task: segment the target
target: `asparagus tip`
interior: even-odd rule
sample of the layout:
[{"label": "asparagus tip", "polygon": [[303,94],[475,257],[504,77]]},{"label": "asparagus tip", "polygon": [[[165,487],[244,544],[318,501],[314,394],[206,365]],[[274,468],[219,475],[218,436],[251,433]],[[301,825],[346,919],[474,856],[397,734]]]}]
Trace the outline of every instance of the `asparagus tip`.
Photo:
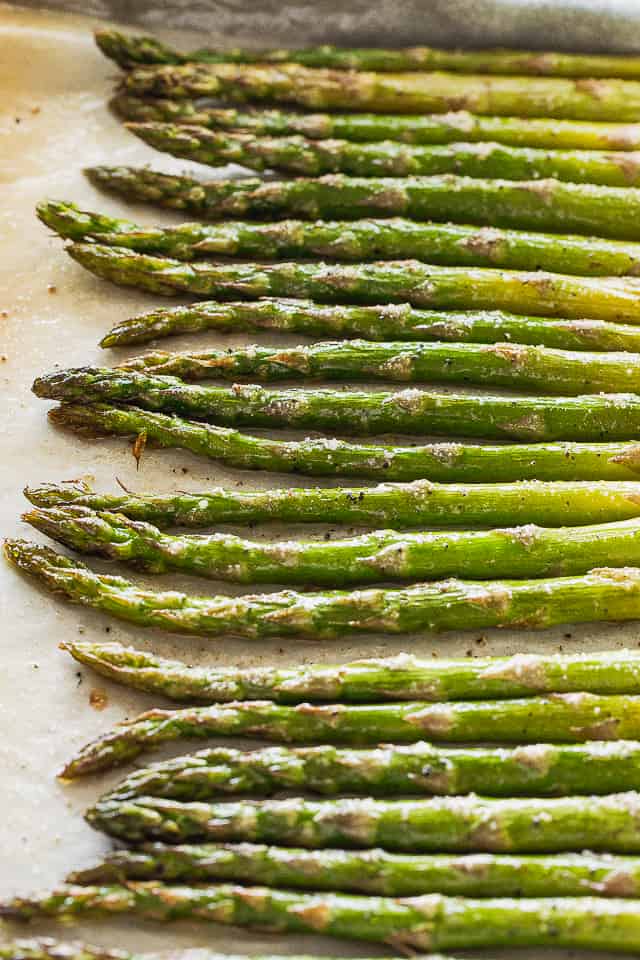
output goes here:
[{"label": "asparagus tip", "polygon": [[23,512],[20,519],[35,529],[55,539],[59,536],[57,521],[60,512],[54,508],[47,510],[34,507],[34,508]]},{"label": "asparagus tip", "polygon": [[109,187],[112,177],[117,177],[120,172],[126,172],[126,168],[117,167],[105,165],[96,165],[96,166],[84,168],[82,172],[92,185],[104,189]]},{"label": "asparagus tip", "polygon": [[12,565],[24,572],[46,583],[47,588],[53,592],[65,593],[64,587],[60,585],[59,578],[60,571],[67,572],[75,570],[79,572],[88,570],[83,564],[55,551],[47,546],[35,543],[18,538],[4,540],[4,552],[7,559]]},{"label": "asparagus tip", "polygon": [[80,640],[73,638],[61,640],[58,644],[58,648],[67,652],[77,659],[76,654],[82,653],[86,655],[91,654],[111,653],[113,655],[124,653],[136,653],[134,649],[126,646],[117,641],[103,642],[96,642],[89,640]]},{"label": "asparagus tip", "polygon": [[81,240],[85,238],[87,230],[92,221],[91,215],[81,211],[79,207],[71,202],[43,199],[36,204],[35,210],[37,218],[56,235],[66,240],[70,239]]},{"label": "asparagus tip", "polygon": [[3,544],[5,556],[10,563],[22,569],[29,569],[31,561],[34,555],[34,545],[25,540],[8,538],[4,540]]},{"label": "asparagus tip", "polygon": [[163,152],[167,152],[168,148],[177,148],[186,150],[199,148],[199,139],[193,135],[200,128],[181,125],[176,125],[168,123],[133,121],[123,123],[126,129],[149,145]]},{"label": "asparagus tip", "polygon": [[55,216],[61,213],[66,205],[59,201],[44,199],[37,202],[35,207],[36,215],[40,221],[55,229]]},{"label": "asparagus tip", "polygon": [[98,439],[109,435],[107,430],[102,430],[98,424],[85,422],[86,407],[99,408],[97,404],[83,406],[82,404],[62,403],[57,407],[50,409],[47,414],[51,423],[58,428],[68,430],[87,439]]},{"label": "asparagus tip", "polygon": [[85,479],[80,478],[72,480],[63,481],[58,484],[48,483],[32,486],[26,485],[23,489],[23,494],[27,500],[35,506],[45,508],[66,503],[71,503],[78,497],[89,495],[94,491],[92,487]]},{"label": "asparagus tip", "polygon": [[4,548],[5,556],[14,564],[28,569],[33,561],[39,559],[47,559],[54,562],[58,559],[66,559],[48,547],[36,544],[21,538],[8,538],[4,540]]},{"label": "asparagus tip", "polygon": [[115,62],[124,69],[137,64],[137,60],[128,55],[130,48],[135,45],[136,37],[128,37],[120,32],[112,29],[99,27],[94,30],[94,41],[99,50],[107,57]]},{"label": "asparagus tip", "polygon": [[63,399],[68,395],[64,385],[86,376],[91,377],[95,372],[95,368],[88,366],[79,367],[56,371],[37,377],[33,382],[32,387],[32,391],[37,397],[45,399]]}]

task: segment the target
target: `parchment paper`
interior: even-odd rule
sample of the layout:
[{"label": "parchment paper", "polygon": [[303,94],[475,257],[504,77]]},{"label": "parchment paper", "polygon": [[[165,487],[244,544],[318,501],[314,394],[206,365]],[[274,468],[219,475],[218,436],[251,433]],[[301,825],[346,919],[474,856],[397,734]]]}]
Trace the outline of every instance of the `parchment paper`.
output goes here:
[{"label": "parchment paper", "polygon": [[[93,47],[90,19],[0,7],[0,224],[0,534],[41,539],[19,520],[23,484],[92,476],[100,489],[115,490],[117,477],[134,490],[200,489],[213,484],[260,486],[288,484],[287,478],[229,470],[182,453],[146,451],[138,472],[128,444],[118,439],[92,444],[54,430],[46,421],[47,404],[32,397],[29,386],[36,375],[57,366],[114,362],[118,355],[97,348],[99,337],[117,320],[157,305],[160,299],[126,292],[93,278],[63,254],[61,241],[50,236],[34,216],[34,204],[43,197],[70,199],[84,206],[150,223],[171,220],[149,209],[128,207],[98,193],[83,179],[81,167],[101,162],[149,163],[173,172],[189,167],[152,152],[121,129],[105,106],[116,71]],[[638,644],[637,626],[568,627],[535,634],[491,633],[390,641],[377,638],[328,646],[295,643],[269,644],[187,640],[127,627],[57,601],[37,590],[0,560],[0,898],[62,882],[67,871],[93,863],[109,845],[83,822],[82,810],[123,773],[64,789],[54,776],[74,749],[120,720],[158,703],[101,680],[56,649],[59,641],[72,636],[118,640],[190,661],[240,665],[335,660],[409,650],[428,656],[607,648]],[[384,950],[316,938],[259,936],[214,926],[181,924],[168,928],[113,920],[103,924],[83,924],[72,932],[100,943],[138,950],[209,945],[226,952],[317,953],[371,956]],[[234,592],[228,585],[167,577],[162,582],[201,593]],[[172,349],[215,343],[214,336],[171,341]],[[89,705],[94,690],[106,694],[107,707],[101,713]],[[246,337],[219,338],[219,344],[245,343]],[[279,33],[261,35],[264,43],[277,42]],[[271,536],[287,532],[271,527]]]}]

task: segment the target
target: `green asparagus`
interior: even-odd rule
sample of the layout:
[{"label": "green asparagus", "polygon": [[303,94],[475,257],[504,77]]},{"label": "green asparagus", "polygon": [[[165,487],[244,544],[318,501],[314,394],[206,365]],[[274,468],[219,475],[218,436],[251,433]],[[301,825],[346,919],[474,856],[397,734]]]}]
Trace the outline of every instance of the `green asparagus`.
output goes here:
[{"label": "green asparagus", "polygon": [[161,528],[177,525],[197,528],[225,523],[261,523],[269,520],[290,523],[318,522],[392,526],[403,529],[419,526],[503,526],[522,523],[536,523],[549,527],[613,522],[640,517],[640,482],[553,482],[527,481],[510,484],[434,484],[429,481],[350,488],[320,487],[282,488],[248,492],[218,487],[195,493],[137,494],[127,491],[117,494],[96,493],[84,480],[24,488],[25,497],[37,507],[46,508],[72,505],[121,514],[135,521],[149,522]]},{"label": "green asparagus", "polygon": [[380,850],[352,850],[285,848],[254,844],[194,844],[172,845],[149,843],[133,851],[117,849],[95,867],[72,873],[67,882],[84,885],[128,883],[132,880],[205,883],[220,881],[279,886],[286,888],[352,892],[388,896],[410,896],[438,893],[453,896],[490,897],[508,896],[516,890],[521,897],[549,897],[568,896],[637,897],[640,890],[640,863],[638,858],[590,854],[521,855],[497,854],[397,854]]},{"label": "green asparagus", "polygon": [[[541,741],[580,742],[587,740],[640,739],[640,697],[569,693],[498,701],[456,701],[448,704],[420,702],[367,705],[279,705],[269,701],[252,701],[177,710],[153,710],[116,726],[108,733],[84,746],[64,768],[62,778],[73,779],[129,762],[146,751],[168,742],[216,736],[248,736],[275,741],[298,743],[336,743],[358,745],[385,742],[418,743],[426,736],[434,740],[466,743],[475,741],[529,743],[537,744]],[[552,760],[537,749],[528,753],[528,763],[542,775]]]},{"label": "green asparagus", "polygon": [[422,223],[400,218],[329,222],[286,221],[267,224],[231,221],[221,224],[189,223],[174,227],[141,227],[135,223],[80,209],[67,202],[44,201],[37,206],[38,217],[48,226],[65,238],[79,241],[88,239],[145,253],[164,255],[187,260],[207,256],[232,256],[276,259],[284,257],[317,256],[346,261],[388,258],[413,257],[436,264],[500,267],[529,270],[543,269],[564,273],[589,276],[634,276],[640,274],[640,245],[602,239],[471,227],[462,225]]},{"label": "green asparagus", "polygon": [[319,379],[333,381],[383,380],[401,382],[446,383],[500,386],[548,394],[580,395],[588,391],[617,391],[640,392],[640,353],[567,351],[508,343],[494,345],[388,342],[347,340],[318,342],[310,345],[286,347],[269,347],[253,344],[245,347],[176,353],[158,352],[130,358],[116,366],[119,370],[174,376],[185,381],[216,379],[249,379],[264,382]]},{"label": "green asparagus", "polygon": [[123,912],[138,918],[169,921],[188,918],[276,932],[309,933],[382,943],[394,947],[406,955],[407,951],[496,946],[537,946],[590,948],[635,954],[640,948],[640,922],[637,907],[632,901],[596,897],[480,900],[449,898],[437,894],[398,899],[326,893],[299,893],[268,888],[225,885],[204,887],[170,886],[152,882],[122,886],[81,887],[68,886],[30,898],[17,898],[0,904],[0,915],[17,922],[38,918],[70,919],[81,916],[110,918]]},{"label": "green asparagus", "polygon": [[397,480],[429,479],[446,482],[455,481],[474,482],[489,479],[495,481],[537,480],[637,480],[640,473],[640,445],[634,442],[479,445],[440,443],[404,447],[372,444],[353,444],[333,438],[308,438],[303,440],[285,441],[239,433],[233,430],[131,407],[120,407],[103,404],[66,403],[48,413],[55,425],[92,437],[110,435],[128,436],[166,448],[179,448],[238,468],[300,473],[316,476],[354,476],[362,478]]},{"label": "green asparagus", "polygon": [[255,136],[250,133],[231,133],[209,130],[205,127],[152,122],[126,124],[129,130],[155,149],[177,157],[216,167],[233,162],[255,171],[274,170],[286,173],[315,177],[331,173],[339,173],[359,177],[376,176],[405,177],[415,175],[433,176],[450,173],[477,178],[500,178],[518,181],[543,177],[578,183],[587,183],[624,188],[640,185],[640,152],[566,151],[507,146],[497,143],[456,143],[444,145],[408,145],[389,140],[366,144],[357,144],[347,140],[314,140],[296,135],[272,138]]},{"label": "green asparagus", "polygon": [[388,581],[428,581],[453,576],[482,580],[489,578],[527,578],[583,574],[604,563],[611,567],[640,566],[640,520],[634,519],[596,525],[547,528],[528,524],[518,527],[471,531],[403,532],[378,530],[342,539],[320,540],[251,541],[228,533],[170,535],[147,522],[75,505],[66,505],[47,509],[35,508],[23,514],[23,520],[62,544],[80,552],[118,560],[133,567],[158,574],[176,571],[191,575],[253,585],[269,583],[331,587],[367,584]]},{"label": "green asparagus", "polygon": [[365,703],[419,699],[436,702],[451,700],[495,700],[552,693],[640,694],[640,652],[626,649],[592,654],[520,654],[505,658],[420,659],[405,653],[389,658],[360,660],[341,665],[316,664],[290,667],[197,667],[158,657],[148,651],[136,650],[114,642],[108,644],[70,638],[59,645],[76,659],[114,682],[183,702],[222,702],[269,699],[278,703],[327,702]]},{"label": "green asparagus", "polygon": [[591,320],[557,320],[508,314],[498,311],[446,313],[416,310],[404,304],[374,306],[326,306],[303,300],[264,299],[253,302],[224,303],[213,301],[204,301],[184,306],[166,307],[122,321],[102,338],[101,347],[113,347],[141,343],[177,334],[214,330],[223,332],[258,331],[295,332],[311,336],[361,337],[373,341],[392,339],[411,341],[437,340],[481,343],[512,342],[575,350],[640,352],[640,331],[637,326]]},{"label": "green asparagus", "polygon": [[204,182],[187,177],[164,174],[145,168],[97,166],[84,171],[94,185],[127,199],[189,212],[206,219],[298,217],[308,219],[350,219],[403,216],[418,220],[450,221],[502,227],[575,233],[630,240],[640,240],[640,191],[633,188],[618,188],[569,183],[553,180],[516,181],[475,179],[455,176],[396,178],[355,178],[337,174],[315,179],[302,178],[284,181],[242,180],[215,180]]},{"label": "green asparagus", "polygon": [[474,630],[495,627],[547,628],[561,623],[634,620],[640,618],[640,570],[635,568],[598,569],[584,576],[522,581],[447,581],[392,590],[372,589],[349,592],[298,594],[291,591],[239,597],[193,597],[174,591],[159,592],[141,589],[125,578],[95,574],[79,562],[43,547],[16,539],[4,542],[8,560],[50,590],[73,602],[108,613],[118,619],[179,633],[219,637],[230,634],[254,640],[291,636],[300,638],[333,640],[369,632],[399,634],[456,629]]},{"label": "green asparagus", "polygon": [[112,98],[112,107],[123,119],[142,122],[164,122],[192,124],[218,130],[249,132],[257,136],[279,136],[297,134],[313,139],[337,138],[359,143],[387,140],[416,144],[438,144],[454,142],[495,142],[517,147],[533,147],[545,149],[628,150],[640,149],[640,125],[511,117],[477,116],[464,111],[427,115],[409,115],[366,113],[328,113],[314,114],[273,110],[258,111],[212,108],[190,99],[141,98],[121,93]]},{"label": "green asparagus", "polygon": [[156,839],[173,843],[205,840],[252,841],[315,848],[332,847],[381,848],[401,852],[579,852],[586,850],[628,854],[640,852],[640,795],[634,792],[585,797],[487,799],[474,796],[402,800],[378,800],[363,798],[312,801],[300,798],[216,803],[182,802],[145,796],[125,801],[100,800],[85,816],[92,827],[131,844]]},{"label": "green asparagus", "polygon": [[179,64],[197,61],[215,63],[297,63],[310,67],[329,67],[333,69],[390,71],[403,70],[450,70],[464,73],[521,74],[573,77],[614,77],[634,79],[640,77],[640,58],[632,56],[511,50],[445,50],[423,46],[400,49],[370,48],[342,48],[328,45],[299,49],[253,50],[234,48],[227,50],[203,48],[185,53],[164,44],[150,36],[129,36],[110,29],[99,29],[95,35],[96,43],[104,54],[125,69],[141,64]]},{"label": "green asparagus", "polygon": [[187,293],[202,297],[254,300],[263,296],[308,297],[323,302],[364,303],[408,303],[419,308],[460,310],[497,308],[517,313],[640,323],[640,286],[636,278],[575,277],[538,271],[506,271],[494,269],[435,266],[412,260],[393,261],[363,264],[340,264],[288,262],[223,264],[206,261],[181,262],[175,259],[137,253],[124,248],[87,243],[72,243],[65,249],[71,257],[92,273],[114,283],[168,296]]},{"label": "green asparagus", "polygon": [[600,121],[637,121],[640,116],[640,82],[616,79],[583,78],[579,79],[533,78],[514,76],[459,75],[444,72],[422,73],[345,72],[310,68],[294,64],[266,65],[188,63],[183,65],[144,66],[134,69],[122,79],[122,90],[135,95],[168,96],[174,98],[217,96],[236,102],[256,101],[292,104],[314,110],[360,110],[384,113],[419,114],[466,110],[479,114]]},{"label": "green asparagus", "polygon": [[[227,748],[215,748],[157,763],[137,770],[122,781],[106,796],[113,801],[125,801],[142,795],[188,801],[212,801],[222,797],[244,794],[271,796],[281,790],[303,791],[329,796],[348,794],[384,797],[420,795],[464,795],[472,792],[495,797],[526,796],[558,796],[576,794],[603,794],[640,789],[640,745],[637,741],[591,742],[584,745],[537,744],[513,749],[477,747],[441,748],[428,743],[355,750],[327,745],[299,748],[275,746],[249,752]],[[262,877],[251,877],[251,882],[264,882]],[[274,885],[287,885],[286,881],[274,880]],[[241,879],[231,875],[219,879]]]},{"label": "green asparagus", "polygon": [[333,431],[347,435],[378,435],[388,433],[420,434],[522,440],[530,442],[564,440],[632,440],[640,431],[640,396],[635,394],[599,394],[556,397],[440,393],[412,388],[396,392],[382,392],[299,389],[271,390],[252,384],[227,387],[191,385],[173,377],[95,367],[85,367],[58,371],[35,379],[32,389],[38,397],[77,403],[110,402],[139,404],[147,409],[212,421],[227,426],[294,428]]}]

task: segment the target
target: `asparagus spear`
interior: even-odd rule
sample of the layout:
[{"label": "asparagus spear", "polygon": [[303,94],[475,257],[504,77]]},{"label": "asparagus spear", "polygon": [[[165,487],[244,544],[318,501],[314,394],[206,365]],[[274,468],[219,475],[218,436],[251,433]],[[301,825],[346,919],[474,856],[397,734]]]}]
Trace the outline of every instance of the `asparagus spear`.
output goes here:
[{"label": "asparagus spear", "polygon": [[374,341],[392,339],[411,341],[516,342],[562,349],[579,350],[640,352],[640,330],[632,325],[591,320],[557,320],[508,314],[498,311],[446,313],[415,310],[405,304],[370,306],[325,306],[302,300],[280,300],[264,298],[254,302],[221,303],[214,301],[203,301],[186,306],[166,307],[122,321],[103,337],[100,346],[111,347],[148,342],[157,338],[212,329],[225,332],[273,330],[280,332],[296,332],[312,336],[362,337]]},{"label": "asparagus spear", "polygon": [[543,269],[578,275],[637,275],[640,271],[640,245],[593,238],[469,227],[464,225],[423,223],[398,218],[329,222],[286,221],[266,224],[230,221],[222,224],[187,223],[176,227],[143,228],[130,221],[82,210],[67,202],[43,201],[36,207],[39,218],[63,237],[77,241],[88,239],[145,253],[164,255],[186,260],[215,255],[267,258],[319,256],[348,261],[411,256],[433,263],[475,266],[497,266],[529,270]]},{"label": "asparagus spear", "polygon": [[[267,701],[252,701],[177,710],[152,710],[113,728],[111,732],[85,745],[61,772],[64,779],[73,779],[120,765],[161,744],[187,738],[210,738],[214,736],[251,736],[276,741],[308,743],[376,744],[380,742],[417,743],[426,735],[432,739],[463,743],[472,741],[532,743],[551,740],[569,742],[600,739],[637,739],[640,726],[640,697],[569,693],[500,701],[458,701],[441,705],[422,701],[398,704],[352,705],[280,705]],[[531,767],[542,774],[550,761],[537,748],[526,756]]]},{"label": "asparagus spear", "polygon": [[[440,748],[427,743],[356,750],[325,745],[305,748],[269,747],[249,752],[227,748],[215,748],[165,761],[134,771],[103,798],[121,802],[145,795],[184,801],[213,801],[222,797],[244,794],[271,796],[281,790],[303,791],[329,796],[348,794],[394,797],[406,795],[464,795],[472,792],[497,797],[524,796],[556,796],[576,794],[603,794],[640,789],[640,745],[636,740],[572,745],[537,744],[513,749],[478,747]],[[220,879],[241,879],[237,876],[221,874]],[[287,885],[287,881],[274,879],[274,885]],[[250,882],[263,882],[263,878],[252,877]]]},{"label": "asparagus spear", "polygon": [[427,477],[435,481],[481,481],[490,478],[494,481],[533,480],[637,480],[640,472],[640,446],[634,442],[523,444],[489,446],[446,443],[406,446],[352,444],[332,438],[308,438],[303,440],[285,441],[243,434],[233,430],[131,407],[120,407],[103,404],[66,403],[48,413],[53,423],[81,434],[129,436],[167,448],[178,448],[240,468],[310,474],[314,476],[354,476],[373,479],[412,480]]},{"label": "asparagus spear", "polygon": [[486,799],[473,796],[402,800],[378,800],[363,798],[312,801],[300,798],[219,803],[187,803],[148,796],[121,802],[102,799],[85,815],[91,826],[130,844],[155,839],[172,842],[207,840],[245,840],[313,848],[332,847],[381,848],[402,852],[551,852],[592,850],[628,854],[640,851],[639,807],[640,795],[634,792],[587,797]]},{"label": "asparagus spear", "polygon": [[176,353],[158,352],[130,358],[117,365],[119,370],[174,376],[186,381],[214,379],[250,379],[266,382],[292,379],[357,380],[446,383],[500,386],[549,394],[579,395],[589,391],[640,391],[640,354],[554,350],[550,348],[502,343],[496,345],[455,343],[374,342],[365,340],[324,341],[297,347],[269,347],[253,344],[245,347]]},{"label": "asparagus spear", "polygon": [[479,114],[603,121],[637,121],[640,114],[640,82],[615,79],[585,79],[533,78],[513,76],[457,75],[453,73],[405,73],[347,72],[309,68],[295,64],[265,65],[188,63],[183,65],[138,66],[123,78],[122,89],[135,95],[169,96],[173,98],[220,96],[236,102],[256,101],[293,104],[314,110],[361,110],[374,112],[412,114],[439,113],[463,109]]},{"label": "asparagus spear", "polygon": [[497,946],[532,946],[571,947],[636,952],[640,947],[640,924],[637,907],[632,901],[591,897],[527,899],[459,899],[434,894],[413,898],[396,899],[325,893],[299,893],[268,888],[222,885],[204,887],[170,886],[152,882],[122,886],[83,887],[67,885],[51,892],[27,898],[16,898],[0,905],[0,914],[14,921],[35,918],[109,917],[121,913],[162,921],[187,918],[259,929],[269,932],[314,933],[384,943],[402,951]]},{"label": "asparagus spear", "polygon": [[142,122],[164,122],[194,124],[216,130],[251,132],[257,136],[279,136],[297,134],[313,139],[338,138],[360,143],[388,140],[417,144],[439,144],[453,142],[495,142],[518,147],[533,147],[545,149],[632,150],[640,148],[640,125],[512,117],[478,116],[464,111],[427,115],[409,115],[366,113],[326,113],[314,114],[273,110],[259,110],[215,109],[190,99],[141,98],[120,92],[111,102],[114,109],[123,119]]},{"label": "asparagus spear", "polygon": [[95,35],[97,45],[105,55],[126,69],[139,64],[178,64],[196,61],[214,63],[296,63],[311,67],[329,67],[334,69],[391,71],[402,70],[448,70],[476,73],[545,75],[571,77],[615,77],[632,79],[640,77],[640,58],[628,55],[576,54],[514,50],[445,50],[423,46],[400,49],[370,48],[344,48],[327,45],[300,49],[250,50],[245,48],[219,49],[203,48],[185,53],[167,45],[150,36],[130,36],[108,29],[100,29]]},{"label": "asparagus spear", "polygon": [[481,580],[489,578],[529,578],[583,574],[600,565],[622,567],[640,563],[640,519],[585,526],[548,528],[531,525],[475,531],[401,532],[379,530],[332,541],[320,540],[252,541],[227,533],[170,535],[149,524],[104,511],[96,512],[83,506],[67,506],[28,510],[21,518],[55,540],[82,553],[106,557],[155,574],[176,571],[203,577],[255,585],[267,583],[335,587],[399,580],[422,581],[457,576]]},{"label": "asparagus spear", "polygon": [[[88,945],[77,941],[64,943],[50,938],[32,938],[15,940],[0,946],[0,960],[155,960],[159,955],[140,954]],[[222,960],[249,960],[245,957],[223,954],[200,948],[195,953],[191,950],[182,955],[172,950],[170,956],[173,960],[184,955],[185,960]],[[285,958],[261,956],[256,960],[285,960]],[[313,960],[315,958],[297,955],[293,960]],[[432,956],[423,960],[448,960],[448,958]]]},{"label": "asparagus spear", "polygon": [[640,152],[568,151],[509,146],[497,143],[473,143],[461,142],[444,145],[408,145],[389,140],[366,144],[337,139],[315,140],[297,135],[286,137],[257,137],[252,134],[209,130],[202,126],[149,122],[126,124],[129,130],[155,149],[175,156],[215,167],[233,163],[258,171],[271,169],[286,173],[316,177],[331,173],[342,173],[352,176],[377,176],[404,177],[414,175],[430,176],[451,173],[478,178],[503,178],[513,180],[529,180],[541,177],[624,188],[640,185]]},{"label": "asparagus spear", "polygon": [[[112,29],[104,28],[95,30],[94,35],[96,44],[103,54],[117,63],[122,69],[127,69],[136,64],[175,63],[182,62],[182,54],[163,43],[154,37],[142,35],[128,35]],[[192,57],[196,56],[198,52],[194,50]]]},{"label": "asparagus spear", "polygon": [[451,221],[557,232],[568,232],[640,241],[640,192],[633,188],[618,188],[568,183],[554,180],[532,181],[483,180],[455,176],[396,178],[355,178],[337,174],[315,179],[306,178],[283,181],[265,181],[257,179],[200,181],[188,177],[165,174],[144,168],[97,166],[84,171],[94,185],[127,199],[185,211],[212,220],[234,217],[275,219],[292,216],[307,219],[358,219],[362,217],[389,217],[401,215],[417,220]]},{"label": "asparagus spear", "polygon": [[158,592],[140,589],[124,578],[96,574],[77,561],[39,546],[14,539],[4,542],[7,559],[49,589],[72,602],[103,611],[122,620],[175,632],[218,637],[230,634],[255,640],[288,636],[332,640],[364,632],[401,633],[514,626],[532,629],[579,621],[628,621],[640,617],[640,570],[633,568],[595,570],[584,576],[524,581],[473,582],[454,580],[393,590],[370,589],[365,591],[298,594],[291,591],[240,597],[191,597],[175,591]]},{"label": "asparagus spear", "polygon": [[68,882],[82,885],[124,883],[133,880],[156,880],[205,883],[215,881],[262,883],[290,888],[354,892],[391,896],[410,896],[438,893],[454,896],[493,897],[507,896],[515,890],[524,897],[587,896],[635,897],[640,888],[638,858],[588,854],[563,854],[530,856],[471,854],[463,855],[439,854],[407,855],[378,850],[316,850],[279,848],[253,844],[225,844],[171,845],[149,843],[134,851],[116,850],[96,867],[70,874]]},{"label": "asparagus spear", "polygon": [[266,295],[308,297],[322,302],[381,303],[409,303],[413,306],[434,309],[502,309],[518,313],[640,323],[640,300],[636,278],[576,277],[551,273],[435,266],[411,260],[390,261],[366,264],[341,264],[280,262],[267,264],[223,264],[206,261],[185,262],[133,252],[124,248],[87,243],[72,243],[66,249],[71,257],[92,273],[111,282],[169,296],[185,292],[202,297],[254,300]]},{"label": "asparagus spear", "polygon": [[420,699],[429,701],[501,699],[553,693],[637,694],[640,690],[640,653],[628,649],[594,654],[521,654],[505,658],[475,658],[422,660],[406,653],[391,658],[359,660],[342,665],[315,664],[290,667],[227,668],[190,666],[116,643],[101,643],[72,639],[59,644],[79,662],[85,664],[115,682],[184,702],[221,702],[268,699],[284,704],[339,701],[351,703],[397,701]]},{"label": "asparagus spear", "polygon": [[320,517],[325,523],[351,523],[402,528],[439,525],[450,526],[502,526],[519,523],[538,523],[549,527],[611,522],[640,517],[640,482],[553,482],[527,481],[510,484],[434,484],[429,481],[350,488],[317,487],[287,488],[245,492],[234,489],[214,488],[202,492],[156,495],[125,492],[118,494],[96,493],[84,480],[24,488],[25,497],[37,507],[47,508],[71,505],[119,514],[163,528],[174,525],[193,527],[215,526],[221,523],[259,523],[272,520],[289,523],[317,522]]},{"label": "asparagus spear", "polygon": [[410,896],[438,893],[453,896],[490,897],[508,896],[516,890],[521,897],[597,896],[610,897],[637,897],[640,887],[640,865],[636,857],[584,854],[528,855],[488,854],[396,854],[380,850],[315,850],[283,848],[254,844],[199,844],[167,845],[149,842],[133,851],[117,849],[96,866],[70,875],[67,882],[83,885],[127,883],[132,880],[204,883],[216,881],[268,884],[288,888],[352,892],[388,896]]},{"label": "asparagus spear", "polygon": [[440,393],[415,389],[381,392],[298,389],[268,390],[255,384],[223,387],[188,384],[172,377],[94,367],[56,371],[36,379],[32,388],[37,397],[81,403],[105,401],[140,404],[148,409],[205,419],[229,426],[282,427],[335,431],[348,435],[377,435],[387,433],[426,434],[535,441],[572,440],[627,440],[636,436],[640,427],[640,396],[633,394],[601,394],[577,396],[547,397]]}]

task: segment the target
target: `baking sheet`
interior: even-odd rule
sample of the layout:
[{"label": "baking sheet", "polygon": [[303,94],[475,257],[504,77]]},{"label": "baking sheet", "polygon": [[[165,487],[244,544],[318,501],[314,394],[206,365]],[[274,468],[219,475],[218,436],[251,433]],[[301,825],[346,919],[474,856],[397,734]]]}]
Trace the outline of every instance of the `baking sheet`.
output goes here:
[{"label": "baking sheet", "polygon": [[[438,46],[509,46],[519,48],[547,49],[551,43],[555,49],[613,52],[637,52],[640,48],[640,5],[637,0],[401,0],[346,0],[197,0],[59,0],[22,0],[21,6],[64,10],[134,24],[158,32],[170,28],[204,32],[207,41],[255,47],[266,45],[305,45],[323,43],[346,45],[396,46],[423,44]],[[201,35],[193,41],[199,47],[204,41]]]},{"label": "baking sheet", "polygon": [[[57,366],[109,363],[126,354],[101,351],[96,344],[113,322],[156,305],[159,299],[123,291],[91,277],[63,254],[61,242],[47,233],[34,216],[34,204],[41,198],[71,199],[84,206],[150,223],[172,220],[147,208],[128,207],[98,193],[83,179],[81,167],[99,162],[147,163],[171,172],[190,167],[154,153],[120,128],[105,106],[116,71],[93,47],[91,19],[0,6],[0,286],[0,534],[44,540],[19,521],[23,484],[91,476],[100,490],[116,489],[116,477],[135,490],[199,489],[214,484],[263,487],[291,482],[286,478],[230,470],[179,452],[146,451],[138,472],[128,444],[121,440],[87,443],[48,426],[45,403],[32,397],[29,386],[36,375]],[[81,634],[89,640],[117,640],[196,663],[249,665],[337,660],[410,650],[423,655],[503,654],[519,651],[582,650],[638,644],[638,626],[571,627],[530,634],[508,632],[394,640],[378,638],[331,645],[190,640],[125,627],[83,610],[63,605],[40,592],[0,560],[0,636],[2,640],[0,679],[0,898],[60,883],[68,870],[91,864],[108,845],[82,821],[82,810],[123,773],[65,789],[54,776],[73,750],[122,719],[158,702],[101,680],[57,650],[58,641]],[[314,952],[337,956],[384,954],[382,949],[309,937],[269,938],[215,926],[178,924],[170,928],[113,920],[104,924],[81,924],[73,932],[99,943],[137,950],[209,945],[226,952]],[[192,579],[167,578],[162,582],[203,593],[234,588]],[[176,348],[216,343],[213,335],[170,342]],[[95,689],[106,694],[106,709],[97,712],[89,703]],[[218,338],[219,345],[247,342],[246,336]],[[51,932],[54,925],[29,928]],[[295,484],[314,482],[296,477]]]}]

